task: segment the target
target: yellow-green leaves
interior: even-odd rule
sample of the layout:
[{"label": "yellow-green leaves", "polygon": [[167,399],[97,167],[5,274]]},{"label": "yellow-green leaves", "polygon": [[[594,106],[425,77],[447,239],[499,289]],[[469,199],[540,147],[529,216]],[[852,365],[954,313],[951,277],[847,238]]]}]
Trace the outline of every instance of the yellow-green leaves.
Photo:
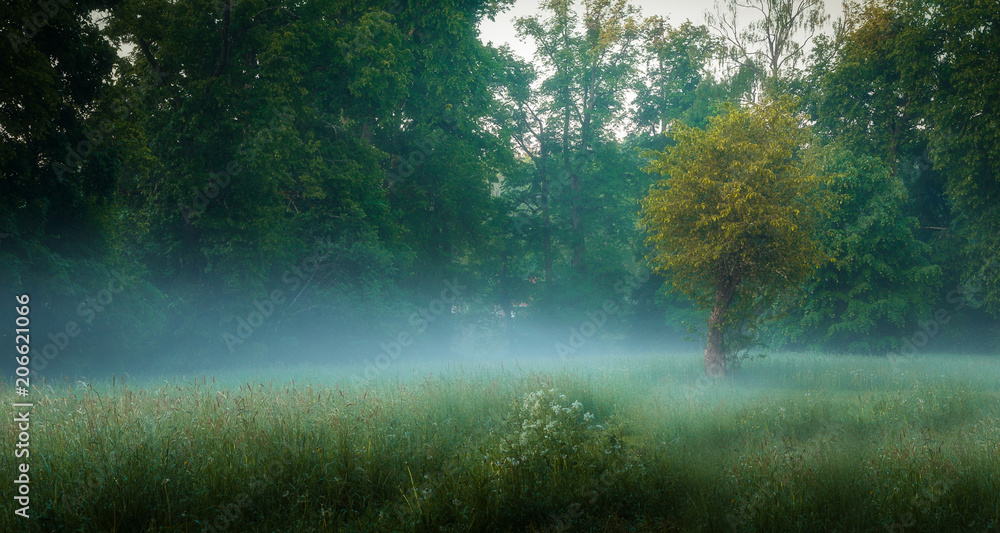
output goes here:
[{"label": "yellow-green leaves", "polygon": [[646,170],[665,176],[642,202],[642,221],[647,230],[654,269],[667,273],[676,289],[704,305],[712,301],[720,278],[738,283],[740,292],[751,290],[754,295],[770,295],[802,280],[816,265],[820,257],[812,238],[813,215],[818,206],[820,179],[804,170],[799,155],[810,135],[801,118],[792,112],[792,102],[781,100],[733,110],[712,118],[705,130],[674,123],[671,132],[676,145],[664,151],[646,154],[654,158]]}]

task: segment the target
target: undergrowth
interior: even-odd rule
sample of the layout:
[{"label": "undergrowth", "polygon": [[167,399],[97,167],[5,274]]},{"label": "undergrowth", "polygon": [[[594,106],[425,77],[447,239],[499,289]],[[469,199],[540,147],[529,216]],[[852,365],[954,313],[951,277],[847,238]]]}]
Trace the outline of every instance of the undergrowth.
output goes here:
[{"label": "undergrowth", "polygon": [[[542,371],[489,368],[347,385],[351,381],[288,379],[225,384],[210,377],[156,385],[89,382],[50,384],[31,392],[30,520],[14,515],[16,424],[5,425],[0,467],[8,481],[0,484],[0,531],[770,531],[986,531],[1000,524],[1000,362],[994,359],[927,357],[900,363],[878,359],[776,353],[745,367],[737,378],[716,382],[699,379],[698,358],[611,358]],[[8,384],[1,392],[3,414],[10,422],[17,398]]]}]

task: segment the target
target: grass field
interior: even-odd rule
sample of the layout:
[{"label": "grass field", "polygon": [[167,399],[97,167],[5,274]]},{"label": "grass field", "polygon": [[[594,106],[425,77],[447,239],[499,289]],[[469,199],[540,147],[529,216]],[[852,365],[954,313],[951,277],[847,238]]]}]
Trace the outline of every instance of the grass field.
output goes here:
[{"label": "grass field", "polygon": [[399,362],[375,382],[350,380],[352,369],[261,369],[254,379],[235,374],[160,381],[51,382],[31,393],[30,520],[14,515],[16,427],[11,379],[0,393],[4,417],[0,531],[666,531],[996,531],[1000,524],[1000,360],[942,355],[896,359],[778,353],[746,364],[738,376],[715,384],[701,378],[699,355],[598,358],[547,365],[477,365],[405,368]]}]

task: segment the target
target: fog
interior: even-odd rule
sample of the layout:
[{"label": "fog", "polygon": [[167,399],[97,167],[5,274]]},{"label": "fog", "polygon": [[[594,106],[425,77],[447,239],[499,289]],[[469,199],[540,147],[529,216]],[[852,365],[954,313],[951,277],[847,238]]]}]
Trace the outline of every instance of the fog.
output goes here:
[{"label": "fog", "polygon": [[9,421],[0,441],[0,531],[996,531],[1000,522],[1000,240],[997,39],[995,6],[946,0],[831,6],[817,0],[724,0],[715,4],[612,0],[573,2],[365,0],[211,0],[72,2],[43,0],[0,6],[0,299],[0,342],[14,351],[0,363],[0,413]]}]

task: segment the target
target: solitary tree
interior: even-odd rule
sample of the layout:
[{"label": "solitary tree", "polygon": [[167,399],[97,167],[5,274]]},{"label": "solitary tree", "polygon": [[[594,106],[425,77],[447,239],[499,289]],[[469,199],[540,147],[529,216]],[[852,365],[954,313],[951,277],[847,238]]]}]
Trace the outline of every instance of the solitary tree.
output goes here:
[{"label": "solitary tree", "polygon": [[726,331],[743,318],[756,319],[757,312],[772,304],[776,296],[802,282],[817,265],[821,255],[812,237],[812,222],[820,206],[819,178],[806,172],[799,156],[810,135],[802,120],[793,113],[790,101],[769,101],[714,117],[705,130],[674,123],[670,134],[677,144],[661,152],[650,152],[654,159],[646,170],[668,176],[652,188],[642,204],[642,221],[649,234],[654,269],[666,273],[676,290],[693,299],[702,309],[710,309],[704,370],[709,377],[721,377],[726,373]]}]

